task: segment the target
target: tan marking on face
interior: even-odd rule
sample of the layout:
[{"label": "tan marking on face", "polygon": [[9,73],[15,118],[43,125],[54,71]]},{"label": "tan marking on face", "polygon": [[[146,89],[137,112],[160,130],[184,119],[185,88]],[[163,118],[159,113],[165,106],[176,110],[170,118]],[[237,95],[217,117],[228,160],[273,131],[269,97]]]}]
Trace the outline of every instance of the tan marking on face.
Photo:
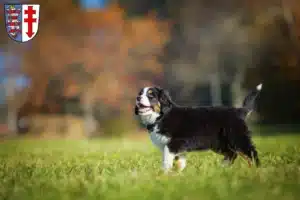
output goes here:
[{"label": "tan marking on face", "polygon": [[159,103],[155,105],[154,104],[153,108],[156,113],[160,113],[161,108],[160,110],[160,104]]}]

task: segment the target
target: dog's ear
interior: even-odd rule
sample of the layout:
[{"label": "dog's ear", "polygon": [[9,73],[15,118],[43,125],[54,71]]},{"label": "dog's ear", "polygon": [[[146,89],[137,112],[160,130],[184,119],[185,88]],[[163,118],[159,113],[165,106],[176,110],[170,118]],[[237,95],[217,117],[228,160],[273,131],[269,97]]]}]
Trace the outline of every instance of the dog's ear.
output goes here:
[{"label": "dog's ear", "polygon": [[161,112],[163,113],[166,113],[170,108],[172,105],[172,103],[170,95],[168,91],[160,88],[159,87],[155,87],[155,88],[158,92],[158,99],[161,105],[160,104],[161,108]]},{"label": "dog's ear", "polygon": [[137,114],[138,116],[138,108],[139,107],[135,106],[135,112],[134,110],[136,116]]},{"label": "dog's ear", "polygon": [[168,91],[158,87],[154,87],[158,90],[158,96],[160,103],[165,104],[169,104],[171,102],[171,98],[169,93]]}]

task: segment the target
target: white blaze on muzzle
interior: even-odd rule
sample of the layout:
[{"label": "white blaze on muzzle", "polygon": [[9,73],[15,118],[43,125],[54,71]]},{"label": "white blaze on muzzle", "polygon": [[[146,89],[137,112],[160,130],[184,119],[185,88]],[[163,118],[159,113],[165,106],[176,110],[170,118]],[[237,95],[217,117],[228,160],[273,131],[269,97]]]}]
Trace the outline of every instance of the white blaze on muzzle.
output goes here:
[{"label": "white blaze on muzzle", "polygon": [[140,94],[141,99],[140,99],[139,103],[145,106],[151,106],[151,104],[149,98],[147,97],[147,93],[150,88],[148,87],[147,87],[143,89],[143,92],[141,96]]}]

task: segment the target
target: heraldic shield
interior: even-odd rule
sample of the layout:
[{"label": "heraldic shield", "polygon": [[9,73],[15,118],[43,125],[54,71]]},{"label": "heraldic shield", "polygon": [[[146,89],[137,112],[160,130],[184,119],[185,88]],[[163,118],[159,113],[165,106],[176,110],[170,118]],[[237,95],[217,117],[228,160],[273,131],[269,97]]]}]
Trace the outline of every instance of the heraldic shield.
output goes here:
[{"label": "heraldic shield", "polygon": [[39,19],[40,5],[36,4],[4,4],[5,22],[6,29],[9,36],[9,37],[15,41],[24,43],[25,42],[32,40],[37,34],[39,25]]}]

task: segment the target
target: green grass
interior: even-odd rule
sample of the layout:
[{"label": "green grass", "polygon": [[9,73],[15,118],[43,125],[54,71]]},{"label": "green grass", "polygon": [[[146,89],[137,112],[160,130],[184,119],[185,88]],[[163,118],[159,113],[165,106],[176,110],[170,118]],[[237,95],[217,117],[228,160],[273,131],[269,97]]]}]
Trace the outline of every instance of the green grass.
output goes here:
[{"label": "green grass", "polygon": [[300,135],[282,136],[254,137],[262,163],[262,167],[257,169],[248,167],[245,161],[239,158],[232,167],[225,168],[220,166],[220,161],[222,157],[211,152],[192,153],[188,154],[188,164],[186,169],[181,173],[174,172],[168,175],[161,174],[161,154],[151,144],[148,140],[135,141],[116,139],[112,140],[72,141],[54,140],[50,141],[36,140],[13,140],[1,142],[0,147],[0,199],[29,200],[60,200],[93,199],[98,200],[113,199],[144,200],[176,199],[193,200],[227,200],[265,199],[284,200],[299,199],[300,193]]}]

